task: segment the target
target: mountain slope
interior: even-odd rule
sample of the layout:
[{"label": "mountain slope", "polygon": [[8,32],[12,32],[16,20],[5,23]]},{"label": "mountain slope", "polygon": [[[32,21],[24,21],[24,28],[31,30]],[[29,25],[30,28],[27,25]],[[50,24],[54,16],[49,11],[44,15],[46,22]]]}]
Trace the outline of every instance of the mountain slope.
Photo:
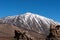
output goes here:
[{"label": "mountain slope", "polygon": [[20,29],[15,26],[7,24],[0,24],[0,40],[14,40],[13,36],[14,38],[14,30],[18,30]]}]

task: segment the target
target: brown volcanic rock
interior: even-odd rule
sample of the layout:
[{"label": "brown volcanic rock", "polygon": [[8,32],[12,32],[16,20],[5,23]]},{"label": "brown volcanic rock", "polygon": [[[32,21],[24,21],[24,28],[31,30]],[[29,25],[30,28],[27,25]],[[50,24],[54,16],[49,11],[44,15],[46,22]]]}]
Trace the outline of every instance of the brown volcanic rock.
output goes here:
[{"label": "brown volcanic rock", "polygon": [[47,35],[47,40],[60,40],[60,25],[51,25],[50,30],[50,32],[48,36]]},{"label": "brown volcanic rock", "polygon": [[56,25],[58,26],[54,26],[56,27],[51,29],[51,33],[53,34],[53,40],[60,40],[60,25]]}]

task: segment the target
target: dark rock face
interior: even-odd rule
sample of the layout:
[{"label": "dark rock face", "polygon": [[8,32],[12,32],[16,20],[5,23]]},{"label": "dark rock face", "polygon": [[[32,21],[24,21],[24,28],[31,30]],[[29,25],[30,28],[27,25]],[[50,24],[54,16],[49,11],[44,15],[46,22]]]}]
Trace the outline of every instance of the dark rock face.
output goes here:
[{"label": "dark rock face", "polygon": [[33,40],[33,39],[27,36],[25,31],[24,33],[23,31],[23,33],[18,30],[15,30],[15,34],[14,38],[16,38],[18,40],[22,39],[23,40]]},{"label": "dark rock face", "polygon": [[[36,34],[37,36],[35,37],[35,36],[31,37],[30,33],[29,34],[30,36],[26,35],[28,33],[25,32],[22,33],[22,32],[19,31],[19,30],[15,30],[14,34],[15,33],[15,36],[14,37],[15,39],[20,40],[22,39],[22,40],[46,40],[46,36],[45,35],[38,35]],[[34,34],[33,35],[34,35]],[[39,37],[38,36],[39,36]]]},{"label": "dark rock face", "polygon": [[46,40],[60,40],[60,25],[57,25],[57,26],[51,29],[50,28],[50,32],[49,35],[48,35]]}]

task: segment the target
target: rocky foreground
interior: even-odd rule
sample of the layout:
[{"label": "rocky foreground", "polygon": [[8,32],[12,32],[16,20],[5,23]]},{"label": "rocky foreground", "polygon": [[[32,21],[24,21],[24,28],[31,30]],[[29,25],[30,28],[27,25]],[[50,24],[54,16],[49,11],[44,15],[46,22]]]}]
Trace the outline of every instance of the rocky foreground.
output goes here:
[{"label": "rocky foreground", "polygon": [[19,39],[22,40],[27,40],[28,37],[28,39],[31,38],[31,40],[36,40],[45,39],[45,35],[40,34],[36,32],[22,28],[19,28],[15,26],[7,24],[0,24],[0,40],[15,40],[14,35],[15,37],[15,35],[14,31],[17,30],[19,30],[21,33],[26,32],[26,36],[28,36],[24,38],[26,39]]},{"label": "rocky foreground", "polygon": [[[0,24],[0,40],[17,40],[16,38],[13,37],[15,36],[15,32],[14,31],[17,30],[17,33],[18,31],[23,34],[25,32],[25,34],[23,35],[23,39],[21,38],[21,36],[19,36],[19,40],[60,40],[60,28],[59,27],[60,27],[60,25],[59,25],[57,27],[54,25],[51,26],[50,32],[48,36],[44,35],[44,34],[40,34],[36,32],[35,31],[29,30],[21,27],[19,29],[18,27],[9,24]],[[48,37],[49,36],[49,37]]]}]

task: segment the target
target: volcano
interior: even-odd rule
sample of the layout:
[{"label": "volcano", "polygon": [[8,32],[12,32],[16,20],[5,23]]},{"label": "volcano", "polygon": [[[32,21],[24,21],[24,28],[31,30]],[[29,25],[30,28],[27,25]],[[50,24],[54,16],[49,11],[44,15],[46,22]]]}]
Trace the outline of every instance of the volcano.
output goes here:
[{"label": "volcano", "polygon": [[[30,35],[30,38],[31,36],[34,40],[40,40],[40,38],[46,38],[47,34],[48,36],[50,32],[49,29],[50,31],[50,26],[53,25],[60,25],[60,23],[58,22],[43,16],[39,15],[29,12],[27,12],[27,13],[19,15],[12,16],[8,16],[3,18],[0,18],[0,32],[1,30],[0,34],[1,36],[0,37],[5,35],[6,37],[7,35],[13,37],[14,35],[14,30],[16,30],[16,29],[21,31],[22,32],[24,31],[28,34],[26,35]],[[12,27],[12,25],[13,25],[13,26]],[[35,39],[35,38],[36,38],[37,39]],[[2,40],[2,39],[1,38],[1,40]],[[11,40],[12,40],[12,39],[11,38]]]}]

